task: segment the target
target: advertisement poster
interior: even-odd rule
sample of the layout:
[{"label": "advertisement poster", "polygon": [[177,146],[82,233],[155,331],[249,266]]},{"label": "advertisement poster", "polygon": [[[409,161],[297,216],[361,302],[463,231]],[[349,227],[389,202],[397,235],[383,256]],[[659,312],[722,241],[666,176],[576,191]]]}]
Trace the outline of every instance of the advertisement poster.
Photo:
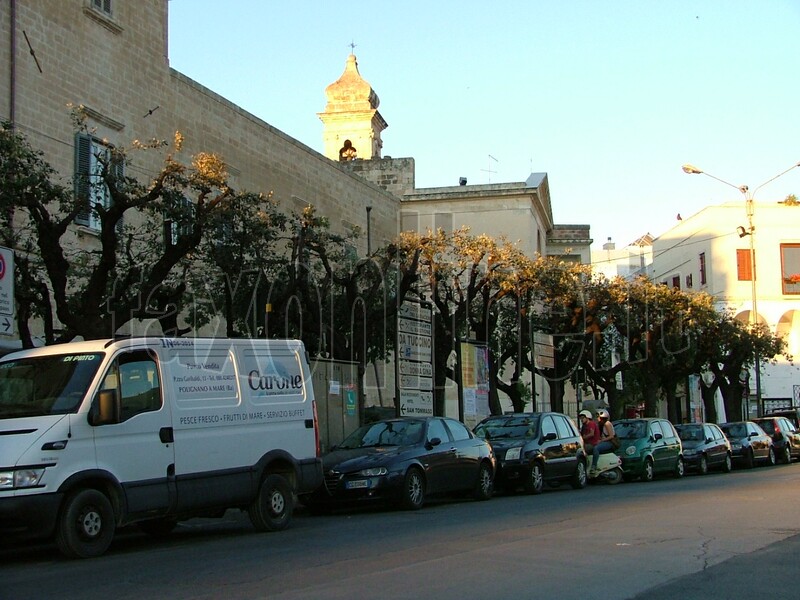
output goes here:
[{"label": "advertisement poster", "polygon": [[460,343],[462,396],[465,423],[472,426],[490,414],[489,405],[489,362],[488,349],[487,345],[466,341]]}]

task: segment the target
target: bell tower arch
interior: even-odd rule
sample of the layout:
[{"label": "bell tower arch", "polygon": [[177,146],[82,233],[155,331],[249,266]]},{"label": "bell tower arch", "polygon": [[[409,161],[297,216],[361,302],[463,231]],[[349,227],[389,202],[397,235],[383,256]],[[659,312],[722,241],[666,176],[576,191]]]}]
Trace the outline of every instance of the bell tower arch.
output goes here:
[{"label": "bell tower arch", "polygon": [[344,71],[340,78],[325,89],[327,104],[324,111],[318,114],[323,126],[324,155],[333,160],[373,159],[381,157],[382,145],[381,132],[389,126],[378,111],[379,98],[368,82],[361,77],[355,55],[351,53],[347,59]]}]

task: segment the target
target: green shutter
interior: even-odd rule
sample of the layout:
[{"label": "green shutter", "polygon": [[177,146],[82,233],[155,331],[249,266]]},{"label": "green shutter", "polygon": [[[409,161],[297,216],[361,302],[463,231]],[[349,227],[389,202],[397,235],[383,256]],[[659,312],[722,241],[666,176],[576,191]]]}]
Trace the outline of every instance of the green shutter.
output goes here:
[{"label": "green shutter", "polygon": [[74,193],[76,202],[80,206],[80,210],[76,216],[75,221],[77,224],[89,226],[89,220],[90,175],[91,161],[92,141],[91,136],[81,133],[77,133],[75,137],[75,154]]}]

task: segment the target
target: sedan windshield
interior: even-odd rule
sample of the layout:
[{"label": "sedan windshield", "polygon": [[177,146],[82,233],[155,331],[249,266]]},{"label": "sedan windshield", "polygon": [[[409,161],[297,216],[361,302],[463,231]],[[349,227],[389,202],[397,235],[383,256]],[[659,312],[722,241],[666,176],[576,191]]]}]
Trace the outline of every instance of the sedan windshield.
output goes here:
[{"label": "sedan windshield", "polygon": [[95,354],[61,355],[9,360],[0,364],[0,418],[13,418],[60,414],[64,414],[76,411],[102,361],[103,354]]},{"label": "sedan windshield", "polygon": [[383,421],[362,426],[349,435],[342,443],[338,445],[338,449],[351,449],[382,446],[400,446],[413,445],[421,442],[424,429],[424,422],[416,420],[394,420],[392,421]]},{"label": "sedan windshield", "polygon": [[643,421],[621,421],[614,424],[614,429],[618,437],[622,439],[637,439],[645,437],[646,433],[646,423]]},{"label": "sedan windshield", "polygon": [[525,416],[527,417],[514,417],[490,419],[478,425],[475,430],[476,435],[487,440],[500,439],[521,439],[534,438],[537,434],[539,418],[537,417]]}]

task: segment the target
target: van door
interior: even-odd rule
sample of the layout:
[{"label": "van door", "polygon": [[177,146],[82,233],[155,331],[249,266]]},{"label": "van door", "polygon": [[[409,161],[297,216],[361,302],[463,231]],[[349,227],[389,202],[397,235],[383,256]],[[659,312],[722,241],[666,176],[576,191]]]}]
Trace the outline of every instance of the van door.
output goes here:
[{"label": "van door", "polygon": [[170,408],[163,400],[160,371],[156,355],[147,349],[119,352],[103,376],[100,390],[95,398],[92,413],[97,410],[101,394],[113,393],[119,401],[118,412],[108,424],[92,425],[98,468],[111,473],[121,484],[125,492],[128,514],[156,516],[167,512],[174,497],[171,481],[174,477],[174,455]]}]

